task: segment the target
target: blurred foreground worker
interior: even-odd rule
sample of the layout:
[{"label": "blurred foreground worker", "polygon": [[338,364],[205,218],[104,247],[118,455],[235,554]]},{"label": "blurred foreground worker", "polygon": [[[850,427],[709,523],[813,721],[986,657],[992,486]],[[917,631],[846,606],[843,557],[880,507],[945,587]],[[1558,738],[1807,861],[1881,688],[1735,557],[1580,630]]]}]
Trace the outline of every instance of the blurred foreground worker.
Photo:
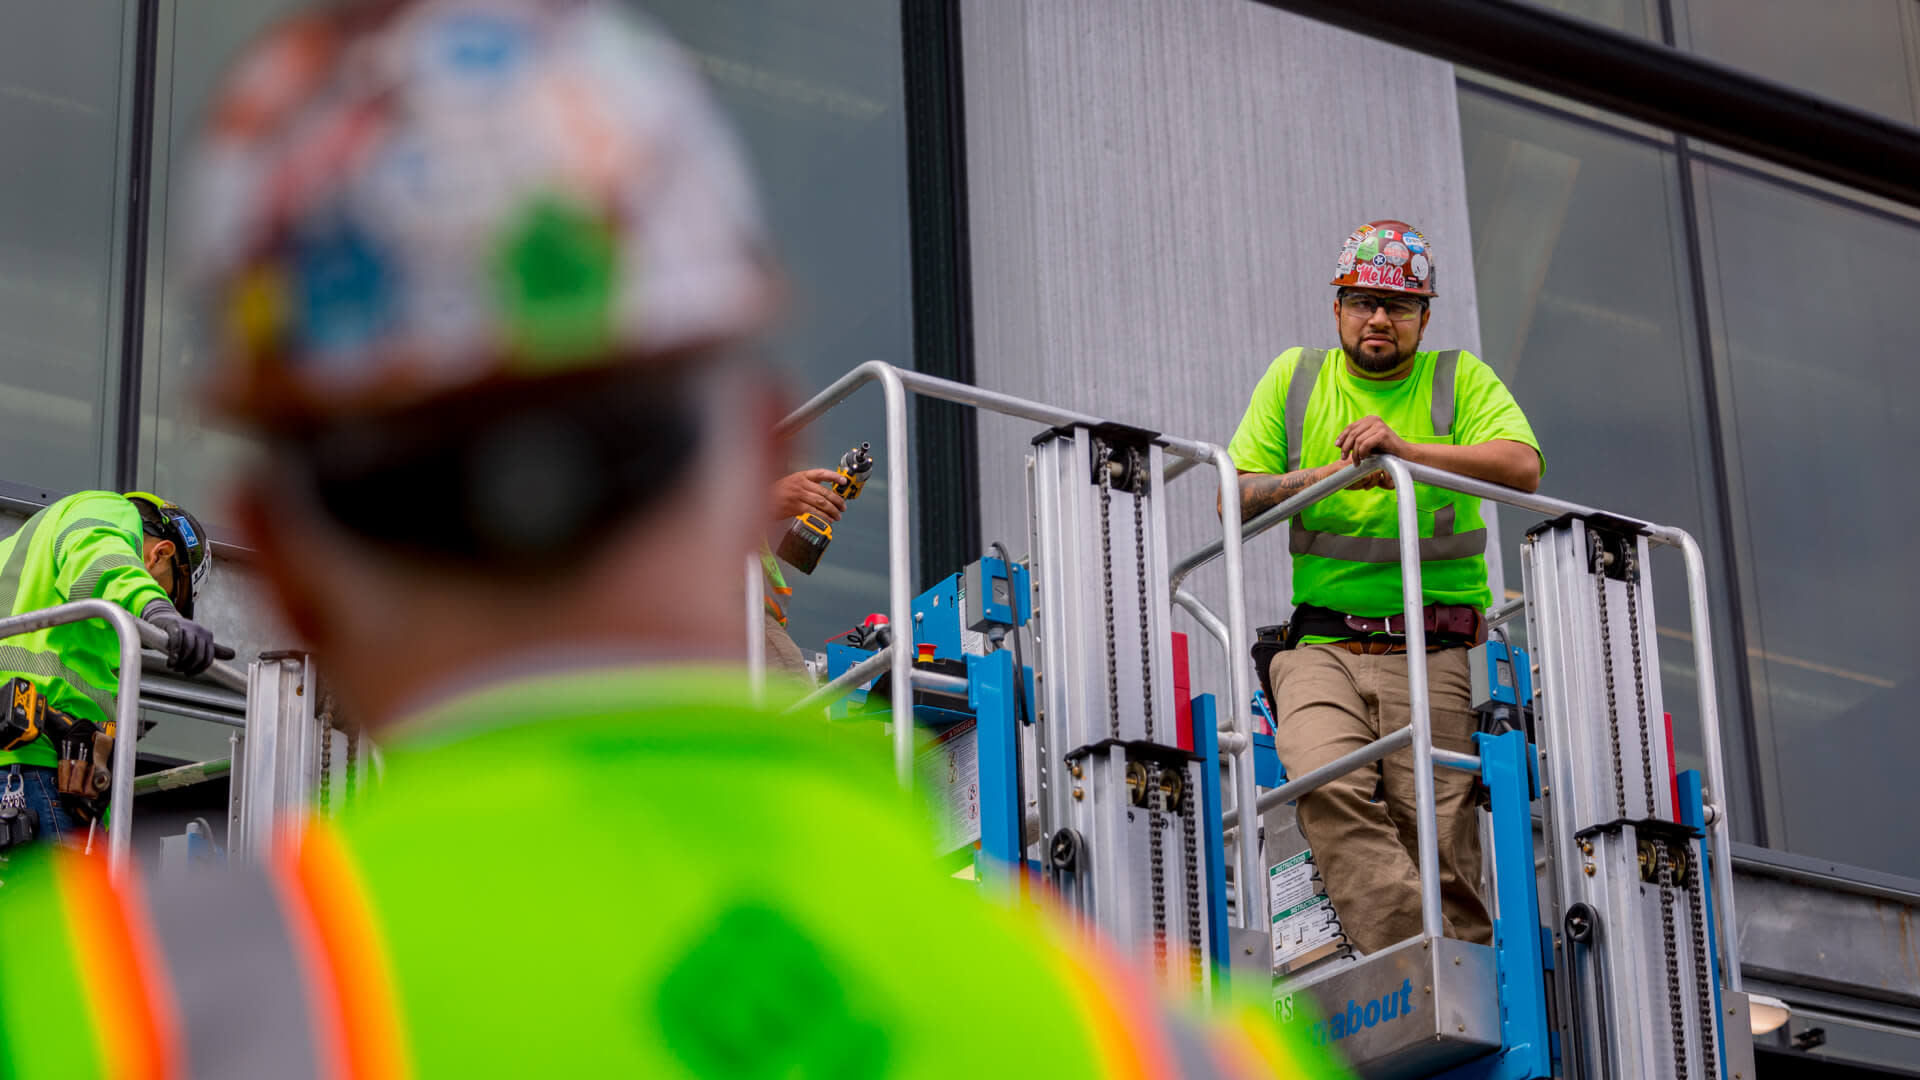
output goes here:
[{"label": "blurred foreground worker", "polygon": [[879,756],[826,743],[823,728],[743,706],[741,568],[765,526],[782,401],[746,345],[776,312],[779,290],[735,151],[680,52],[613,3],[450,1],[337,7],[283,25],[253,48],[216,102],[201,163],[205,209],[197,262],[220,316],[214,401],[265,438],[268,461],[237,495],[237,511],[283,610],[385,752],[382,786],[336,821],[315,819],[265,865],[114,890],[95,861],[65,856],[7,886],[0,915],[43,928],[6,955],[0,999],[93,1003],[52,1017],[0,1009],[0,1072],[12,1078],[617,1076],[783,1078],[984,1077],[1018,1066],[1034,1076],[1308,1076],[1270,1035],[1162,1014],[1129,975],[933,872],[928,837]]},{"label": "blurred foreground worker", "polygon": [[[1340,349],[1287,349],[1261,378],[1229,448],[1240,470],[1243,521],[1361,459],[1378,452],[1531,492],[1537,487],[1543,462],[1528,420],[1493,371],[1469,352],[1420,350],[1435,291],[1434,251],[1423,233],[1401,221],[1381,219],[1353,231],[1338,256],[1333,307]],[[1411,723],[1396,507],[1389,478],[1379,473],[1304,510],[1291,526],[1294,614],[1268,673],[1277,708],[1276,749],[1289,774],[1302,775]],[[1413,753],[1407,748],[1300,798],[1298,818],[1348,938],[1364,952],[1373,953],[1421,931]],[[1480,499],[1419,485],[1420,548],[1433,742],[1444,750],[1474,752],[1467,649],[1484,639],[1489,592]],[[1443,768],[1435,781],[1443,911],[1449,936],[1490,944],[1491,923],[1479,890],[1482,861],[1471,774]]]},{"label": "blurred foreground worker", "polygon": [[[769,669],[782,672],[807,682],[813,681],[804,654],[787,630],[788,616],[783,600],[793,594],[772,550],[763,544],[760,555],[763,571],[766,659]],[[846,499],[832,489],[841,475],[833,469],[809,468],[781,477],[772,487],[772,521],[783,528],[802,514],[812,514],[829,523],[837,522],[846,509]]]},{"label": "blurred foreground worker", "polygon": [[[216,658],[231,659],[232,650],[215,645],[211,631],[192,620],[196,597],[212,566],[205,533],[190,514],[160,497],[142,492],[85,491],[65,497],[32,515],[14,535],[0,541],[0,596],[7,597],[9,615],[18,615],[74,601],[100,599],[124,608],[168,633],[168,666],[186,676],[200,673]],[[0,853],[32,841],[62,842],[83,835],[104,809],[115,729],[114,717],[120,674],[119,640],[113,629],[100,620],[86,620],[0,639]]]}]

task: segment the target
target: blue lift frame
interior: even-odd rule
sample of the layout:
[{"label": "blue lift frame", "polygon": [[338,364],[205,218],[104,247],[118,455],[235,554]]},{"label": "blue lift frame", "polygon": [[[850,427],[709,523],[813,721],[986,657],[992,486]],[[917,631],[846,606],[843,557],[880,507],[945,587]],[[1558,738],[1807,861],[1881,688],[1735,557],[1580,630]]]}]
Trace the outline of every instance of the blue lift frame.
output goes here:
[{"label": "blue lift frame", "polygon": [[[1701,850],[1696,872],[1703,890],[1701,898],[1706,917],[1707,950],[1709,957],[1719,957],[1713,890],[1713,880],[1708,868],[1712,866],[1711,833],[1706,826],[1704,811],[1704,783],[1698,770],[1686,770],[1677,774],[1679,800],[1676,810],[1683,824],[1695,832],[1699,839]],[[1721,1002],[1721,975],[1715,962],[1712,982],[1715,1030],[1719,1029],[1726,1015]],[[1723,1052],[1717,1055],[1720,1075],[1725,1080],[1728,1068],[1727,1055]],[[1716,1038],[1716,1045],[1725,1046],[1724,1039]]]},{"label": "blue lift frame", "polygon": [[1490,793],[1498,916],[1494,921],[1495,944],[1503,1050],[1441,1074],[1444,1080],[1544,1080],[1553,1076],[1553,1032],[1546,1009],[1545,979],[1551,963],[1550,932],[1541,926],[1533,840],[1531,805],[1539,790],[1536,753],[1521,731],[1511,731],[1496,736],[1482,733],[1475,736],[1481,763],[1480,776]]}]

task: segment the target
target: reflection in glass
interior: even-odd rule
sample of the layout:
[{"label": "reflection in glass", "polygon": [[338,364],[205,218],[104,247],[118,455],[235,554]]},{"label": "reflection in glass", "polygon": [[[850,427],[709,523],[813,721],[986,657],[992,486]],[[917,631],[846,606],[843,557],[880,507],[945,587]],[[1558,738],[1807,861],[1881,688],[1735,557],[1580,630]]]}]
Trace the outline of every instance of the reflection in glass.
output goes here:
[{"label": "reflection in glass", "polygon": [[[1676,241],[1681,229],[1672,153],[1493,98],[1463,84],[1459,97],[1484,355],[1526,410],[1545,453],[1544,493],[1686,528],[1712,553],[1713,491],[1703,416],[1692,295]],[[1682,768],[1701,765],[1691,634],[1682,565],[1677,558],[1656,554],[1653,567],[1665,707],[1673,714]],[[1535,517],[1503,507],[1501,523],[1509,590],[1520,588],[1518,546]],[[1742,773],[1734,697],[1722,689],[1730,775]],[[1735,780],[1735,823],[1743,828],[1747,795]],[[1712,567],[1716,589],[1724,589],[1725,566]]]},{"label": "reflection in glass", "polygon": [[1650,22],[1647,0],[1532,0],[1539,6],[1556,10],[1564,14],[1580,17],[1614,29],[1638,36],[1649,36],[1648,27],[1655,24]]},{"label": "reflection in glass", "polygon": [[0,205],[0,457],[4,478],[61,493],[100,485],[110,479],[110,419],[119,351],[117,242],[126,216],[116,180],[126,171],[117,147],[125,87],[122,77],[123,3],[111,0],[84,3],[12,4],[0,10]]},{"label": "reflection in glass", "polygon": [[1751,670],[1763,741],[1770,742],[1776,819],[1785,827],[1773,844],[1799,853],[1920,877],[1920,848],[1888,832],[1920,811],[1911,772],[1920,755],[1920,733],[1911,708],[1920,635],[1911,616],[1920,576],[1912,555],[1920,523],[1911,464],[1920,454],[1920,371],[1911,361],[1914,281],[1920,281],[1920,232],[1914,226],[1716,167],[1705,170],[1703,197],[1716,269],[1715,320],[1723,336],[1723,417],[1743,572]]},{"label": "reflection in glass", "polygon": [[[775,245],[790,277],[794,301],[771,353],[803,396],[869,358],[912,364],[904,94],[899,3],[880,0],[651,0],[642,7],[688,47],[739,131],[758,180]],[[156,258],[149,288],[161,339],[148,364],[152,407],[142,445],[152,449],[142,464],[155,486],[189,502],[212,498],[240,446],[200,422],[193,405],[199,338],[189,297],[173,286],[173,268]],[[185,158],[202,105],[230,58],[251,36],[302,0],[198,0],[173,6],[170,53],[163,50],[155,169],[159,184]],[[790,571],[794,639],[807,651],[822,651],[827,638],[885,605],[887,460],[881,459],[863,497],[850,508],[823,563],[810,578]],[[878,390],[869,389],[837,409],[802,438],[795,466],[831,465],[851,444],[885,444]],[[182,203],[163,200],[155,229],[180,229]]]},{"label": "reflection in glass", "polygon": [[1846,0],[1812,4],[1801,0],[1684,0],[1681,6],[1692,49],[1715,60],[1909,124],[1916,120],[1914,90],[1909,68],[1920,26],[1912,0]]}]

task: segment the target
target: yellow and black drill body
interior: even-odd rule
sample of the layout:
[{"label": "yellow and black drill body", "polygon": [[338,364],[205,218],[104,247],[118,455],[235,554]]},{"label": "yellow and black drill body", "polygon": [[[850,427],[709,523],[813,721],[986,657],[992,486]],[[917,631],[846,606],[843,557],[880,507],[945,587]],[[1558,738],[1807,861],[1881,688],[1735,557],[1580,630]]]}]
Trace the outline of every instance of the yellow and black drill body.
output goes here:
[{"label": "yellow and black drill body", "polygon": [[[781,538],[777,553],[779,558],[805,575],[812,573],[833,537],[832,525],[810,512],[794,518]],[[858,497],[873,468],[870,443],[864,442],[843,454],[838,467],[839,479],[830,489],[849,502]]]}]

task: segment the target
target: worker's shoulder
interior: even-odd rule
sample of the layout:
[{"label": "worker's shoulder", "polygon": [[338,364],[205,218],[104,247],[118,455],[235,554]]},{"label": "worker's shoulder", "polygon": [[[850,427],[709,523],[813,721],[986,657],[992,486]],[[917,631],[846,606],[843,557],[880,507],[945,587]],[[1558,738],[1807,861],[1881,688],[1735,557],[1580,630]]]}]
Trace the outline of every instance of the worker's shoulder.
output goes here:
[{"label": "worker's shoulder", "polygon": [[1464,380],[1485,379],[1489,378],[1498,381],[1498,376],[1487,363],[1470,350],[1462,348],[1426,350],[1424,354],[1437,364],[1440,358],[1450,355],[1455,356],[1454,365],[1457,379]]},{"label": "worker's shoulder", "polygon": [[49,504],[44,511],[49,519],[69,522],[90,521],[122,529],[139,527],[139,513],[130,501],[118,493],[100,490],[87,490],[73,493]]},{"label": "worker's shoulder", "polygon": [[1303,346],[1295,345],[1284,350],[1270,362],[1267,371],[1268,378],[1274,383],[1276,390],[1283,389],[1304,363],[1310,361],[1324,365],[1325,358],[1340,354],[1338,348]]},{"label": "worker's shoulder", "polygon": [[575,672],[519,679],[463,696],[405,723],[386,741],[380,797],[371,802],[365,827],[404,831],[441,816],[481,812],[489,805],[543,804],[632,822],[685,814],[689,833],[703,830],[707,821],[688,808],[719,804],[766,809],[773,831],[829,807],[845,816],[861,805],[878,814],[903,803],[886,766],[886,743],[876,724],[830,727],[822,717],[777,715],[748,701],[744,671],[653,668]]}]

